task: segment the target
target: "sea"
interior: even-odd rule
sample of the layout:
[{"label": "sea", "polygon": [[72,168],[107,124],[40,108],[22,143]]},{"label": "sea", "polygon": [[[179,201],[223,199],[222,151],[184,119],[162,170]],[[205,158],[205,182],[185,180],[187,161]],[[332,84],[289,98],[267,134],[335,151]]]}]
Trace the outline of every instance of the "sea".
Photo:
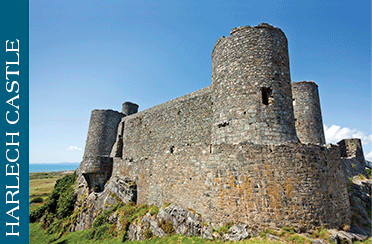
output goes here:
[{"label": "sea", "polygon": [[30,173],[43,172],[47,172],[66,171],[75,170],[79,167],[80,163],[56,163],[52,164],[29,164],[29,171]]}]

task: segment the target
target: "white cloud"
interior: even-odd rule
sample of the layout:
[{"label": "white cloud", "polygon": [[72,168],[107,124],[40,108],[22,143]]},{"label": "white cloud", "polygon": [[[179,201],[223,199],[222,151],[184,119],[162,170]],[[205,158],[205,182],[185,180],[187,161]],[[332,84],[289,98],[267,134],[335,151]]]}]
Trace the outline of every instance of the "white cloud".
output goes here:
[{"label": "white cloud", "polygon": [[83,149],[76,147],[78,146],[69,146],[71,147],[67,148],[67,151],[80,151]]},{"label": "white cloud", "polygon": [[328,128],[325,124],[324,126],[324,130],[327,144],[328,143],[336,143],[343,139],[352,138],[357,138],[361,139],[363,145],[366,145],[372,143],[372,135],[368,135],[364,132],[356,129],[351,129],[347,127],[345,127],[341,128],[341,127],[337,125],[333,125]]},{"label": "white cloud", "polygon": [[371,161],[372,161],[372,150],[371,152],[366,155],[365,154],[365,159]]}]

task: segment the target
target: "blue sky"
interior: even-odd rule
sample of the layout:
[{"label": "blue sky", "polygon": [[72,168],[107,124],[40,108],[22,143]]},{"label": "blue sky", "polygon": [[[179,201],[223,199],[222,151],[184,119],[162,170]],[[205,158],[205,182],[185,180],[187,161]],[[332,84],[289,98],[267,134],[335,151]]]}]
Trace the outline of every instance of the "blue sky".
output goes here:
[{"label": "blue sky", "polygon": [[142,110],[205,87],[211,84],[211,55],[214,44],[220,36],[228,36],[233,27],[249,25],[255,26],[263,22],[282,28],[288,39],[292,81],[312,80],[318,83],[327,141],[334,143],[343,138],[356,137],[362,138],[365,156],[372,161],[371,108],[371,4],[369,0],[349,1],[310,0],[304,1],[276,1],[272,0],[252,1],[159,1],[89,0],[35,0],[30,2],[30,163],[81,162],[83,154],[91,110],[96,109],[111,109],[120,111],[122,102],[129,101],[137,103]]}]

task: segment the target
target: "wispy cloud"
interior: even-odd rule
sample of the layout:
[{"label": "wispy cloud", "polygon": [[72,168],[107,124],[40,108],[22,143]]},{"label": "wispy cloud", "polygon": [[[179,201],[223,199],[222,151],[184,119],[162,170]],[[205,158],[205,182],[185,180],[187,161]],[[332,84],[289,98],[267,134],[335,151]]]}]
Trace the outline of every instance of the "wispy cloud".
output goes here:
[{"label": "wispy cloud", "polygon": [[356,129],[351,129],[347,127],[341,127],[337,125],[332,125],[332,126],[328,128],[328,127],[324,125],[324,130],[327,144],[328,143],[336,143],[343,139],[352,138],[357,138],[361,139],[363,145],[366,145],[372,142],[372,135],[368,135],[364,132]]},{"label": "wispy cloud", "polygon": [[372,150],[371,152],[366,155],[365,154],[365,159],[371,161],[372,161]]},{"label": "wispy cloud", "polygon": [[69,146],[71,147],[67,148],[67,151],[80,151],[83,149],[76,147],[78,146]]}]

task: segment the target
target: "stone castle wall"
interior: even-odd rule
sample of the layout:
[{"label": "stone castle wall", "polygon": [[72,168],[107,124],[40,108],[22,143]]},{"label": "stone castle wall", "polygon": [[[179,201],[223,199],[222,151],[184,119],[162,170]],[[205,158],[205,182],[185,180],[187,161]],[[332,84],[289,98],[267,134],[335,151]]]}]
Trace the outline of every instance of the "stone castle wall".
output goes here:
[{"label": "stone castle wall", "polygon": [[173,202],[195,210],[199,213],[208,221],[215,223],[240,222],[259,227],[274,227],[291,226],[302,229],[308,229],[322,225],[334,228],[349,224],[350,218],[349,202],[345,182],[342,176],[342,167],[338,146],[327,147],[314,145],[306,145],[299,143],[288,143],[280,145],[260,145],[248,143],[246,144],[229,145],[223,144],[210,146],[206,144],[201,144],[179,147],[172,153],[159,154],[136,160],[114,159],[114,165],[113,174],[131,177],[136,180],[138,192],[137,204],[145,203],[158,205],[168,202]]},{"label": "stone castle wall", "polygon": [[158,153],[163,153],[166,151],[171,151],[178,147],[186,144],[203,143],[210,144],[211,130],[211,123],[212,113],[211,104],[210,87],[205,88],[194,92],[132,115],[127,117],[123,118],[121,122],[123,126],[123,147],[122,158],[135,158],[144,157]]},{"label": "stone castle wall", "polygon": [[264,24],[254,27],[247,26],[233,29],[230,37],[221,37],[216,43],[213,50],[212,61],[213,113],[212,144],[229,143],[238,143],[246,141],[258,144],[276,144],[288,141],[297,141],[293,112],[290,75],[287,40],[281,29]]},{"label": "stone castle wall", "polygon": [[[347,191],[341,167],[340,146],[325,146],[317,86],[310,82],[294,83],[293,97],[296,101],[293,106],[290,80],[287,39],[280,29],[264,24],[254,27],[233,28],[229,37],[221,37],[214,46],[212,57],[212,85],[205,88],[137,113],[138,105],[126,102],[123,106],[123,113],[106,110],[93,110],[83,162],[79,169],[90,187],[100,191],[110,176],[130,177],[136,181],[138,194],[136,202],[160,205],[166,202],[174,202],[197,211],[205,218],[213,223],[240,222],[261,228],[291,226],[301,229],[310,229],[322,225],[335,228],[350,224],[350,209]],[[345,152],[355,144],[345,145]],[[301,123],[295,125],[295,118]]]},{"label": "stone castle wall", "polygon": [[292,82],[292,88],[293,102],[295,122],[296,127],[297,135],[299,139],[302,143],[325,144],[325,138],[323,126],[321,110],[319,97],[318,88],[317,84],[311,81],[303,81],[301,82]]}]

